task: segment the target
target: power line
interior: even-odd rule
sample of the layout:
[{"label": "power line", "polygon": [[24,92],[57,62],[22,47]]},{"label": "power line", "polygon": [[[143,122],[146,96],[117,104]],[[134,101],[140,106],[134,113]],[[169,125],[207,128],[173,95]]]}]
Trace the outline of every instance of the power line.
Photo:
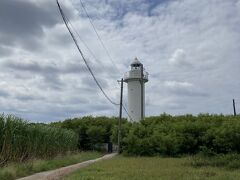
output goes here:
[{"label": "power line", "polygon": [[94,59],[96,61],[100,64],[102,65],[102,64],[91,50],[89,47],[81,37],[70,21],[66,15],[65,17],[67,20],[69,24],[74,31],[77,35],[80,40],[90,53]]},{"label": "power line", "polygon": [[[120,105],[120,104],[113,102],[110,98],[105,92],[98,81],[90,67],[81,50],[76,39],[69,26],[67,25],[70,24],[72,28],[73,29],[74,29],[72,24],[71,24],[69,20],[64,13],[58,1],[59,0],[56,0],[56,2],[58,6],[59,11],[61,15],[65,25],[69,32],[79,52],[82,57],[83,60],[87,68],[94,80],[97,85],[105,97],[111,104],[116,105]],[[123,107],[125,111],[130,119],[131,121],[132,119],[129,114],[124,105],[123,106]],[[81,39],[79,34],[75,31],[78,35],[80,39]],[[93,52],[90,49],[89,47],[90,52]],[[86,47],[88,47],[87,45]]]},{"label": "power line", "polygon": [[130,121],[133,121],[125,106],[122,104],[122,106],[128,117],[129,117]]},{"label": "power line", "polygon": [[70,26],[77,35],[80,40],[92,56],[95,61],[98,62],[99,65],[102,66],[103,70],[106,66],[104,66],[104,64],[99,60],[98,59],[91,49],[90,48],[81,37],[77,30],[76,31],[76,27],[75,29],[74,27],[66,15],[65,16],[65,17],[67,20]]},{"label": "power line", "polygon": [[119,104],[112,101],[105,92],[96,78],[90,67],[81,50],[74,35],[71,30],[69,26],[68,25],[68,21],[58,1],[59,0],[56,0],[59,10],[66,27],[67,27],[68,30],[78,50],[88,70],[92,76],[95,82],[103,94],[110,103],[114,105],[119,105]]},{"label": "power line", "polygon": [[[105,49],[106,53],[108,56],[113,65],[114,65],[120,74],[122,73],[119,71],[119,69],[114,62],[108,50],[104,44],[99,34],[96,29],[92,19],[89,15],[82,0],[79,0],[82,8],[83,8],[84,11],[89,20],[90,24],[92,25],[93,29],[99,40],[104,49]],[[129,114],[125,107],[124,108],[124,104],[123,107],[128,116],[129,116],[129,117],[131,121],[132,119]]]},{"label": "power line", "polygon": [[82,0],[80,0],[80,3],[86,15],[89,20],[90,24],[91,24],[96,35],[105,51],[108,57],[112,63],[116,68],[119,73],[121,74],[121,73],[116,65],[116,64],[113,60],[113,59],[110,54],[103,41],[102,40],[102,39],[97,31],[92,19],[89,15],[86,9],[84,4],[83,4]]},{"label": "power line", "polygon": [[[119,69],[114,62],[108,50],[104,44],[99,34],[96,29],[92,19],[89,15],[82,0],[79,0],[82,8],[83,8],[84,11],[89,20],[89,21],[92,26],[95,33],[104,49],[105,49],[106,53],[108,56],[113,65],[116,67],[117,71],[121,74],[121,71],[120,73]],[[125,111],[130,119],[131,121],[132,119],[129,114],[127,110],[123,104],[123,107]]]}]

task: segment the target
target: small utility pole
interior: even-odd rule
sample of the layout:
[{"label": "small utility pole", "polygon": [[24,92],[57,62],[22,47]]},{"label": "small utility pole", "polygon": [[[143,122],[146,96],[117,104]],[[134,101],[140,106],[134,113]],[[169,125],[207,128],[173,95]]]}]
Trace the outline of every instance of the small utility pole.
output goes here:
[{"label": "small utility pole", "polygon": [[235,100],[233,98],[233,104],[234,116],[236,116],[236,111],[235,104]]},{"label": "small utility pole", "polygon": [[143,70],[143,64],[141,64],[141,120],[145,119],[144,118],[144,108],[143,110],[144,106],[144,102],[142,101],[144,101],[144,97],[142,96],[144,96],[143,91],[144,86],[143,77],[144,77]]},{"label": "small utility pole", "polygon": [[120,106],[119,115],[118,130],[118,153],[121,153],[121,128],[122,114],[122,105],[123,91],[123,77],[121,80],[121,86],[120,101]]}]

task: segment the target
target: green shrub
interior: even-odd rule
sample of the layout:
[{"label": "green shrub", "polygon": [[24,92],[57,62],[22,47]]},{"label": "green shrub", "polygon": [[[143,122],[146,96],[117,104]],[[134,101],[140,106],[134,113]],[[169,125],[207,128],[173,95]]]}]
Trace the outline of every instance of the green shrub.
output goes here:
[{"label": "green shrub", "polygon": [[[197,116],[188,115],[176,116],[171,116],[163,113],[161,116],[149,117],[137,123],[127,123],[123,126],[122,135],[123,138],[122,147],[125,154],[150,156],[157,155],[161,155],[176,156],[186,154],[195,154],[202,151],[210,154],[229,153],[240,152],[240,117],[218,115],[200,114]],[[112,140],[116,142],[117,128],[114,129],[112,137]]]},{"label": "green shrub", "polygon": [[[68,119],[62,122],[53,123],[50,125],[54,126],[69,129],[75,131],[78,135],[78,145],[79,149],[84,150],[97,150],[96,148],[96,144],[107,143],[111,142],[111,138],[112,134],[116,132],[116,133],[118,132],[113,129],[117,128],[118,120],[118,118],[113,117],[111,118],[103,116],[98,117],[86,116],[87,117],[78,118]],[[126,122],[124,118],[123,122],[123,126]],[[117,134],[115,135],[116,139],[115,139],[117,142]]]},{"label": "green shrub", "polygon": [[[137,123],[133,123],[123,120],[121,133],[122,139],[122,150],[124,154],[142,156],[152,156],[156,155],[173,156],[177,156],[185,154],[195,154],[202,152],[209,155],[232,153],[240,153],[240,116],[200,114],[196,116],[190,115],[173,116],[166,114],[161,114],[163,115],[148,117]],[[117,144],[118,134],[118,118],[96,117],[88,116],[86,117],[70,119],[60,122],[51,124],[55,126],[74,130],[79,135],[78,147],[83,150],[94,150],[95,144],[112,142]]]}]

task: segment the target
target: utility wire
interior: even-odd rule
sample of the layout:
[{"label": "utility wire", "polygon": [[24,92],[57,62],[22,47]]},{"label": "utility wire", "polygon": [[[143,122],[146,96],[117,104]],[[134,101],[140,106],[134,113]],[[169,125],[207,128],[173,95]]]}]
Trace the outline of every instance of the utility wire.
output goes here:
[{"label": "utility wire", "polygon": [[[91,25],[92,25],[93,29],[101,44],[104,49],[105,49],[106,53],[108,56],[113,65],[114,65],[120,74],[122,73],[120,72],[118,67],[117,67],[115,62],[113,60],[108,50],[104,44],[99,34],[96,29],[92,19],[89,15],[82,0],[79,0],[83,10],[84,10],[85,13],[88,18]],[[132,119],[129,114],[125,106],[123,104],[123,107],[125,111],[130,119],[131,121]]]},{"label": "utility wire", "polygon": [[125,106],[124,105],[123,103],[122,106],[124,110],[129,118],[130,121],[133,121]]},{"label": "utility wire", "polygon": [[88,70],[92,76],[95,82],[103,94],[110,103],[114,105],[119,105],[119,104],[112,101],[105,92],[96,78],[90,67],[81,50],[74,35],[71,30],[68,24],[68,21],[58,1],[59,0],[56,0],[60,13],[65,24],[75,44],[80,54],[81,55],[84,62]]},{"label": "utility wire", "polygon": [[65,17],[67,20],[69,24],[74,31],[77,35],[80,40],[87,49],[94,59],[96,61],[100,64],[102,64],[91,50],[89,47],[81,37],[70,21],[66,15]]},{"label": "utility wire", "polygon": [[65,16],[65,17],[67,20],[70,26],[77,35],[80,40],[92,56],[95,61],[98,62],[99,65],[102,66],[103,69],[107,67],[105,66],[104,65],[99,59],[98,61],[98,59],[91,49],[89,47],[81,37],[77,30],[76,31],[76,27],[75,29],[74,27],[66,15]]},{"label": "utility wire", "polygon": [[116,68],[120,75],[121,73],[117,66],[116,65],[116,64],[113,60],[113,59],[110,54],[103,41],[102,40],[102,39],[97,31],[92,19],[89,15],[86,9],[84,4],[83,4],[82,0],[80,0],[80,3],[86,15],[89,20],[90,24],[91,24],[96,35],[105,51],[109,59]]},{"label": "utility wire", "polygon": [[[72,24],[71,24],[69,20],[65,15],[58,1],[59,0],[56,0],[56,2],[58,6],[59,11],[65,24],[65,25],[69,32],[79,52],[82,57],[83,60],[87,68],[94,80],[97,85],[105,97],[111,104],[116,105],[120,105],[120,104],[113,102],[105,92],[96,78],[88,63],[83,54],[83,53],[80,48],[77,41],[68,24],[70,24],[72,28],[73,29],[74,29]],[[132,122],[132,119],[129,114],[127,110],[123,104],[123,107],[125,111]],[[80,39],[81,39],[79,34],[77,33]],[[76,30],[75,32],[77,32]],[[87,45],[86,47],[88,47]],[[90,48],[89,49],[90,51]]]}]

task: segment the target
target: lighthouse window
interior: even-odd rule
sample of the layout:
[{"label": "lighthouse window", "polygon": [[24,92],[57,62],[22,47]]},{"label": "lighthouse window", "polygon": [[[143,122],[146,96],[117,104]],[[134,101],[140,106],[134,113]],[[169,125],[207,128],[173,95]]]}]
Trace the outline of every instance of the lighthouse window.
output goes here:
[{"label": "lighthouse window", "polygon": [[134,64],[131,66],[135,67],[139,67],[141,65],[139,64]]}]

